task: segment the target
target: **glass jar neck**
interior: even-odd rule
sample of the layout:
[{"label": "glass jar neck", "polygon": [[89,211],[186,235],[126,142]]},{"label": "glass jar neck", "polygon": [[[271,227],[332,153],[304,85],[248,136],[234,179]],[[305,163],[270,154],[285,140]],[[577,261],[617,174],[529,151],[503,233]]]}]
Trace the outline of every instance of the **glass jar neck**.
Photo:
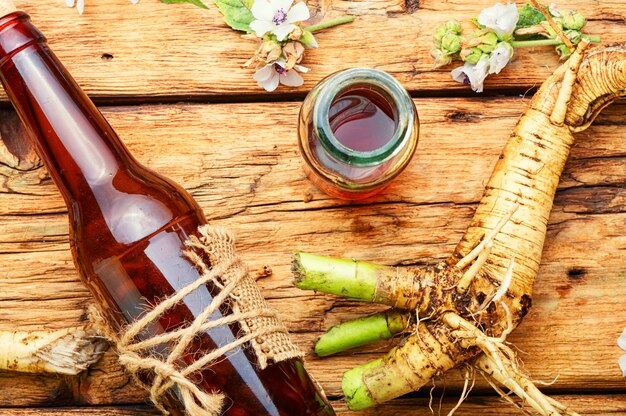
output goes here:
[{"label": "glass jar neck", "polygon": [[[322,81],[323,85],[313,107],[313,128],[321,144],[332,157],[341,162],[358,167],[376,166],[392,158],[400,152],[405,146],[410,137],[409,131],[413,125],[415,116],[411,99],[397,80],[385,72],[369,68],[354,68],[329,77]],[[380,97],[391,111],[396,127],[392,137],[382,146],[374,149],[365,151],[352,149],[340,142],[333,131],[330,120],[331,107],[335,101],[351,91],[360,88]]]}]

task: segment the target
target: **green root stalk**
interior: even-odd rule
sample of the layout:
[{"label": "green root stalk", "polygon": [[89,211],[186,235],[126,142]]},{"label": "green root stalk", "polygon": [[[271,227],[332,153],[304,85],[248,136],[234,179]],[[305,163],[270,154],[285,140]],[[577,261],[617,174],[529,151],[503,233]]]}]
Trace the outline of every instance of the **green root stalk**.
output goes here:
[{"label": "green root stalk", "polygon": [[327,356],[353,348],[381,340],[386,340],[403,331],[409,326],[410,316],[407,312],[391,309],[384,312],[378,313],[372,315],[341,323],[332,327],[323,335],[318,340],[314,348],[316,354],[321,357]]},{"label": "green root stalk", "polygon": [[314,290],[346,297],[357,301],[374,302],[376,297],[376,286],[379,279],[380,272],[388,268],[388,267],[350,259],[340,259],[301,252],[297,252],[294,257],[293,270],[296,286],[301,289],[308,290]]},{"label": "green root stalk", "polygon": [[298,288],[306,290],[313,290],[341,296],[354,300],[381,304],[390,306],[397,309],[414,310],[421,316],[431,313],[432,299],[439,299],[446,296],[444,288],[451,286],[451,282],[455,280],[460,271],[454,268],[444,269],[443,265],[416,267],[396,267],[386,266],[350,259],[345,259],[321,256],[303,252],[297,252],[294,257],[293,265],[294,283]]}]

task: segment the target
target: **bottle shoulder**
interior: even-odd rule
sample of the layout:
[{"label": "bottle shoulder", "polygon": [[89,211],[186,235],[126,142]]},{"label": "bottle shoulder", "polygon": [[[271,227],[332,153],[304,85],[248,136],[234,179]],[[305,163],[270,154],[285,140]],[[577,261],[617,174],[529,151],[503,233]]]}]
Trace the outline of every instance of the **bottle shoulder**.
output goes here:
[{"label": "bottle shoulder", "polygon": [[130,168],[117,171],[109,181],[103,181],[90,187],[81,198],[73,203],[75,222],[73,229],[85,231],[77,233],[77,237],[90,239],[96,236],[114,245],[129,245],[137,242],[184,217],[195,217],[199,226],[205,222],[202,210],[187,192],[180,186],[144,167],[138,164]]}]

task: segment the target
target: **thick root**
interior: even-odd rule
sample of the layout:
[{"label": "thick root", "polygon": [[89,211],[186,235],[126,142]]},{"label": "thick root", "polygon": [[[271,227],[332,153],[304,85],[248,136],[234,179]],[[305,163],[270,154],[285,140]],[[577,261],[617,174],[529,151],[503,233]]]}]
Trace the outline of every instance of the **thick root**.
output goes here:
[{"label": "thick root", "polygon": [[432,378],[454,367],[458,357],[468,353],[459,343],[455,343],[450,335],[451,331],[448,325],[441,322],[435,323],[420,323],[413,334],[405,340],[404,344],[392,349],[382,358],[352,369],[345,373],[342,382],[342,388],[346,396],[346,401],[350,410],[358,410],[388,401],[400,395],[415,391],[429,383]]}]

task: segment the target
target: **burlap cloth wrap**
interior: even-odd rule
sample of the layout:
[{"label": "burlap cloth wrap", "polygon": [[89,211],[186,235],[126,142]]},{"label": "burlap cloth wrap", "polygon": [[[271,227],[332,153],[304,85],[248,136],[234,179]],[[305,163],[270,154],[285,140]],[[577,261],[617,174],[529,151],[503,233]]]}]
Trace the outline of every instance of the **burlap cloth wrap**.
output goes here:
[{"label": "burlap cloth wrap", "polygon": [[[256,355],[259,366],[263,369],[270,363],[303,356],[302,352],[290,341],[287,331],[277,318],[275,311],[269,308],[254,280],[249,275],[248,270],[236,255],[233,236],[224,228],[206,225],[199,228],[198,234],[186,242],[186,254],[193,262],[201,273],[200,278],[177,292],[174,296],[165,299],[135,322],[127,327],[124,333],[118,335],[107,333],[116,345],[122,365],[135,376],[140,372],[150,371],[156,374],[152,384],[145,386],[150,392],[152,400],[159,409],[167,414],[161,400],[168,390],[174,388],[182,399],[189,416],[207,416],[220,415],[224,395],[204,392],[190,380],[189,375],[210,365],[241,345],[248,343]],[[221,289],[204,311],[187,327],[139,341],[135,338],[147,327],[154,322],[164,313],[188,295],[207,283],[212,283]],[[198,333],[237,321],[242,329],[236,341],[208,353],[187,367],[181,367],[180,359],[189,344]],[[231,307],[233,313],[218,320],[210,320],[211,315],[225,302]],[[155,355],[151,352],[155,346],[166,343],[171,346],[169,355],[165,357]],[[209,258],[210,268],[202,258]]]}]

